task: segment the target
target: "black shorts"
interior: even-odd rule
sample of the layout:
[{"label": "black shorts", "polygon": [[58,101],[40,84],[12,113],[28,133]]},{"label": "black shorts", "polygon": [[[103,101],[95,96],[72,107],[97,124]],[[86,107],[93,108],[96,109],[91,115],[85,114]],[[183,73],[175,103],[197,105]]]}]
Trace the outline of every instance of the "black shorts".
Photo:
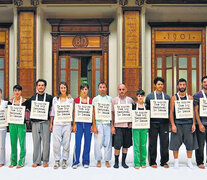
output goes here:
[{"label": "black shorts", "polygon": [[115,149],[119,150],[122,148],[120,147],[126,148],[130,148],[128,147],[132,146],[132,130],[131,128],[127,128],[115,127],[115,131],[116,131],[115,135],[113,135],[113,138],[112,145]]},{"label": "black shorts", "polygon": [[197,139],[196,136],[195,131],[193,134],[192,131],[192,124],[176,124],[177,129],[177,133],[171,133],[170,144],[170,145],[169,149],[173,151],[178,151],[180,147],[182,144],[183,143],[185,144],[186,148],[187,151],[191,151],[197,149],[198,147]]}]

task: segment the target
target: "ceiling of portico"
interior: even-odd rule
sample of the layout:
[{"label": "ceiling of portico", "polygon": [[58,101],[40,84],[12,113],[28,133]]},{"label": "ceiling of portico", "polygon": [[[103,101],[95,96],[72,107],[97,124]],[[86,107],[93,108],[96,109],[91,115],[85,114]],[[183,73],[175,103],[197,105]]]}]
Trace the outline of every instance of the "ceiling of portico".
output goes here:
[{"label": "ceiling of portico", "polygon": [[148,6],[146,9],[146,20],[149,22],[207,22],[207,6],[205,5],[192,5],[191,6],[179,5],[175,6],[177,5],[172,6],[168,5],[162,6],[154,5],[156,6],[151,5],[153,6]]}]

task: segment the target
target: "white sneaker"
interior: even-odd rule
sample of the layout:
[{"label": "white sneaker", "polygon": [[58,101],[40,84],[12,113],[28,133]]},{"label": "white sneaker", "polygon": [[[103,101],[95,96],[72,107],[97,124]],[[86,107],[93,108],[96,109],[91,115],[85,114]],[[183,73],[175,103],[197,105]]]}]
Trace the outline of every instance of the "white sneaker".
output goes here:
[{"label": "white sneaker", "polygon": [[86,165],[85,163],[84,168],[89,168],[89,165]]},{"label": "white sneaker", "polygon": [[72,166],[73,169],[77,169],[78,165],[78,164]]}]

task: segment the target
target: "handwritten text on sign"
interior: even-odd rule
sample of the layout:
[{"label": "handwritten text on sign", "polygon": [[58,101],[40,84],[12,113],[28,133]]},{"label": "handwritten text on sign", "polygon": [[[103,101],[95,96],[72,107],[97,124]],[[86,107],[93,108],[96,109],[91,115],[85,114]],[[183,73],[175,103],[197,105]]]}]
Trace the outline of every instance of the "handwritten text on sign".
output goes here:
[{"label": "handwritten text on sign", "polygon": [[114,104],[115,118],[115,123],[130,122],[132,122],[132,104],[116,104],[115,106]]},{"label": "handwritten text on sign", "polygon": [[176,119],[192,118],[193,118],[193,100],[182,100],[180,101],[175,101],[175,105]]},{"label": "handwritten text on sign", "polygon": [[95,106],[95,114],[96,120],[109,120],[109,122],[112,118],[111,111],[111,103],[103,102],[99,103],[98,101]]},{"label": "handwritten text on sign", "polygon": [[169,111],[168,107],[169,105],[169,101],[167,100],[150,100],[150,104],[151,118],[168,118]]},{"label": "handwritten text on sign", "polygon": [[24,124],[25,110],[25,106],[18,106],[8,105],[8,122],[14,124]]},{"label": "handwritten text on sign", "polygon": [[148,110],[143,110],[139,111],[135,110],[137,111],[132,111],[132,128],[135,129],[146,129],[150,128],[150,111]]},{"label": "handwritten text on sign", "polygon": [[207,99],[201,98],[200,99],[200,107],[199,105],[200,115],[202,117],[207,117]]},{"label": "handwritten text on sign", "polygon": [[47,120],[48,119],[49,103],[50,102],[36,101],[32,101],[31,112],[30,118],[33,119]]},{"label": "handwritten text on sign", "polygon": [[83,122],[92,123],[92,113],[93,109],[92,105],[86,104],[75,104],[75,122]]},{"label": "handwritten text on sign", "polygon": [[56,104],[55,107],[55,122],[71,122],[72,120],[73,105],[71,104]]},{"label": "handwritten text on sign", "polygon": [[3,127],[9,126],[8,125],[6,118],[6,109],[4,108],[0,108],[0,128]]}]

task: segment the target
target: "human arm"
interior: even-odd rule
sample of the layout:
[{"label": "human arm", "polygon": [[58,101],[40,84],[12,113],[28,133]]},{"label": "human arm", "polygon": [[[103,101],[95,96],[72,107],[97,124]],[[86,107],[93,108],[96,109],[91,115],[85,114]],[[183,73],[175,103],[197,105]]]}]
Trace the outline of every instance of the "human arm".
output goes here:
[{"label": "human arm", "polygon": [[170,102],[170,120],[172,127],[172,132],[177,133],[177,128],[174,122],[174,107],[176,98],[175,94],[171,99]]},{"label": "human arm", "polygon": [[[195,132],[196,129],[195,124],[195,111],[193,111],[193,122],[192,129],[192,133]],[[191,96],[188,97],[190,98],[188,99],[193,100],[193,97]]]},{"label": "human arm", "polygon": [[93,107],[93,111],[92,122],[91,132],[95,132],[93,133],[98,134],[98,131],[96,127],[95,113],[95,107]]}]

